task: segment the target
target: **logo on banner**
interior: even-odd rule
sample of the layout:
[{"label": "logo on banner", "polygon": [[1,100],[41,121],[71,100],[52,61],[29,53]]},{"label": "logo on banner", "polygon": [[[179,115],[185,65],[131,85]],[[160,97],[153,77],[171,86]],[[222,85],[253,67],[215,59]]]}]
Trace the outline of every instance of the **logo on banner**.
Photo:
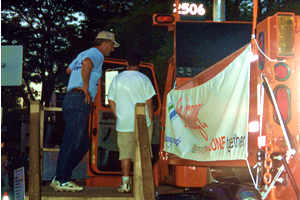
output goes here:
[{"label": "logo on banner", "polygon": [[171,103],[168,105],[168,111],[170,119],[170,120],[174,120],[176,116],[178,116],[174,105]]},{"label": "logo on banner", "polygon": [[174,145],[177,146],[181,143],[183,139],[180,137],[176,138],[174,137],[166,136],[165,139],[165,141],[168,147],[170,148],[172,144],[176,144]]},{"label": "logo on banner", "polygon": [[207,125],[205,122],[201,122],[198,117],[200,109],[201,109],[203,105],[202,104],[190,105],[188,103],[188,97],[186,97],[186,104],[184,108],[183,106],[182,99],[184,98],[180,97],[176,105],[176,111],[178,115],[182,118],[185,127],[190,129],[199,130],[199,134],[207,141],[208,141],[208,137],[205,129],[209,127]]},{"label": "logo on banner", "polygon": [[193,153],[204,153],[213,151],[223,151],[225,150],[230,153],[233,149],[238,148],[243,148],[246,143],[246,137],[244,136],[236,136],[236,135],[232,137],[222,136],[213,138],[208,146],[193,145],[192,150]]}]

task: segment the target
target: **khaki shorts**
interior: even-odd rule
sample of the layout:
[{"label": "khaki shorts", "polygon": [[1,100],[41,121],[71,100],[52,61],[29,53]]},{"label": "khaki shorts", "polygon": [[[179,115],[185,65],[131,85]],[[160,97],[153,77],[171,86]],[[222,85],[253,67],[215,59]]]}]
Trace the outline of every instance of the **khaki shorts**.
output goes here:
[{"label": "khaki shorts", "polygon": [[[119,150],[119,160],[127,159],[131,159],[133,161],[135,160],[136,144],[136,140],[135,133],[133,132],[117,132],[117,142]],[[152,133],[153,131],[152,126],[148,127],[148,131],[150,144],[150,152],[152,158],[152,149],[151,149]]]}]

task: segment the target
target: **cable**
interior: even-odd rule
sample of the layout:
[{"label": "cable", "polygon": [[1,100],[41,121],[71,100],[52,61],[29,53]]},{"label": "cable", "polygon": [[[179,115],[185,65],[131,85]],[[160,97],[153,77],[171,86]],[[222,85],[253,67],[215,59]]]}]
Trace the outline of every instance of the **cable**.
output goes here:
[{"label": "cable", "polygon": [[286,61],[284,58],[283,60],[273,59],[266,55],[263,51],[259,46],[257,41],[254,34],[253,36],[252,34],[252,39],[253,39],[259,51],[265,58],[271,62],[286,62]]},{"label": "cable", "polygon": [[253,174],[251,170],[250,164],[249,163],[247,158],[246,161],[250,175],[253,183],[257,191],[258,189],[257,184],[255,182]]},{"label": "cable", "polygon": [[292,143],[290,139],[284,124],[279,108],[275,97],[270,85],[269,84],[267,77],[264,76],[264,74],[261,74],[261,76],[265,84],[266,88],[270,95],[271,99],[271,101],[273,104],[281,127],[285,141],[288,148],[288,152],[293,155],[296,153],[294,148],[292,147]]}]

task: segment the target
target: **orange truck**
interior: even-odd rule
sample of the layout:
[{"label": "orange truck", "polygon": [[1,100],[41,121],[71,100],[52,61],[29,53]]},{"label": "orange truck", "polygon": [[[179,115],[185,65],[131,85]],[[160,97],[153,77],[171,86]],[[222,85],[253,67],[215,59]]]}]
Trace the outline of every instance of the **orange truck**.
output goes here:
[{"label": "orange truck", "polygon": [[[285,199],[300,200],[300,158],[299,154],[300,144],[300,92],[298,84],[300,83],[300,33],[300,17],[291,12],[280,12],[273,15],[256,24],[257,1],[254,1],[254,15],[252,23],[217,20],[202,20],[205,13],[205,5],[198,3],[186,3],[176,0],[174,4],[175,13],[171,15],[165,14],[153,14],[153,25],[166,27],[173,32],[174,42],[173,56],[169,61],[167,78],[163,97],[161,121],[162,127],[160,147],[160,157],[154,166],[154,180],[156,186],[165,183],[184,188],[201,187],[206,188],[217,182],[221,188],[223,183],[227,184],[234,183],[252,185],[262,199],[278,200]],[[188,18],[184,14],[191,14]]]},{"label": "orange truck", "polygon": [[[296,84],[300,82],[300,72],[297,66],[300,65],[300,24],[300,17],[292,13],[278,13],[265,19],[256,25],[255,16],[253,22],[231,21],[222,21],[223,14],[214,14],[214,20],[205,20],[205,5],[200,3],[186,3],[176,0],[174,6],[175,14],[153,14],[153,25],[168,27],[169,31],[173,32],[174,44],[173,56],[170,58],[163,97],[161,99],[153,64],[143,62],[141,71],[149,77],[155,88],[157,95],[155,99],[155,118],[153,142],[153,153],[159,157],[154,157],[153,164],[154,183],[157,188],[161,183],[183,188],[208,188],[217,182],[221,188],[221,183],[242,185],[246,184],[258,193],[261,199],[279,200],[289,198],[290,200],[299,199],[300,177],[300,159],[299,155],[300,139],[300,92]],[[116,144],[115,122],[106,97],[110,82],[114,76],[125,69],[126,60],[106,59],[103,68],[103,76],[99,83],[90,125],[91,148],[87,160],[87,186],[118,186],[120,182],[120,166]],[[198,88],[209,87],[209,92],[198,92]],[[234,95],[229,94],[230,89],[236,89]],[[215,113],[223,113],[221,120]],[[228,134],[228,126],[234,131]],[[212,104],[208,110],[206,103]],[[229,71],[234,69],[247,71]],[[208,95],[203,100],[201,95]],[[220,6],[216,4],[214,9]],[[242,84],[236,80],[242,80]]]}]

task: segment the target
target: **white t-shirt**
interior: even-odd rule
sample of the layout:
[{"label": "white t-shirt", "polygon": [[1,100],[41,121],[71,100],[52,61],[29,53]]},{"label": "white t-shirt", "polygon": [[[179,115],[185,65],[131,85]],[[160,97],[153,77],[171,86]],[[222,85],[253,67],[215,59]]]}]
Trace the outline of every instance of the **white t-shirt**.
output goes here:
[{"label": "white t-shirt", "polygon": [[[134,132],[135,104],[138,103],[144,103],[156,94],[151,82],[149,78],[145,75],[138,71],[134,71],[128,70],[130,71],[124,71],[119,74],[113,79],[108,92],[108,99],[114,101],[116,105],[116,113],[117,117],[116,126],[116,130],[120,132]],[[152,125],[149,117],[148,109],[146,105],[146,114],[147,126]]]}]

